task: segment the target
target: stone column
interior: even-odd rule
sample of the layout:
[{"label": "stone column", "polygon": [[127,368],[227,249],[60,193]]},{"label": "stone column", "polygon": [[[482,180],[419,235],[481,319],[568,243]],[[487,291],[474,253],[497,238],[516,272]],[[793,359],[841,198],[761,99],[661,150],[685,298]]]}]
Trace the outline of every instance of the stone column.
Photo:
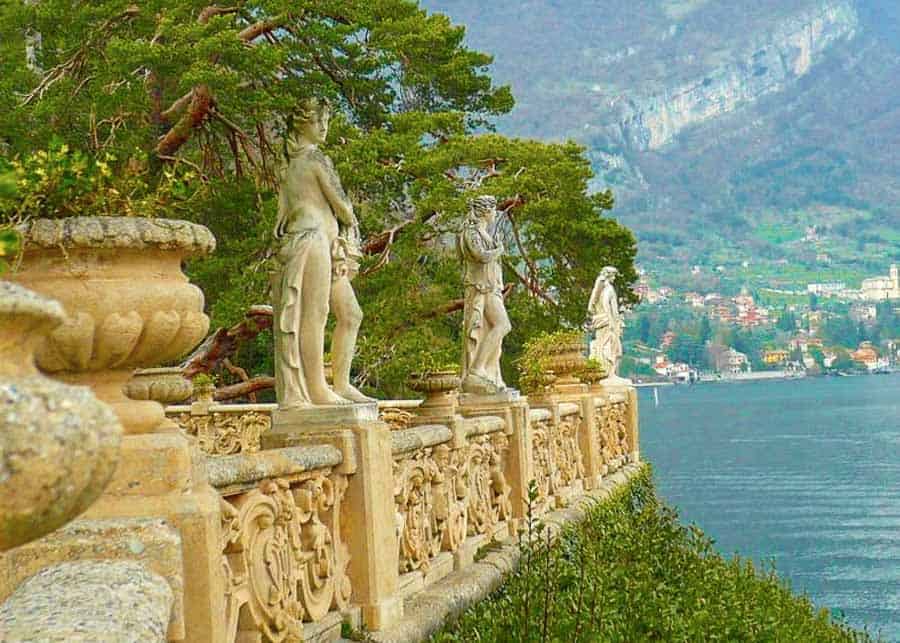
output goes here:
[{"label": "stone column", "polygon": [[596,433],[597,413],[595,407],[595,396],[591,393],[582,396],[578,401],[581,407],[582,419],[579,428],[579,445],[582,455],[585,472],[584,483],[585,490],[590,490],[596,488],[602,477],[602,470],[603,464]]},{"label": "stone column", "polygon": [[305,445],[332,444],[343,452],[343,462],[338,471],[348,475],[348,486],[343,503],[341,522],[343,539],[349,550],[350,560],[348,572],[352,588],[351,602],[359,607],[364,625],[371,630],[384,629],[399,621],[403,615],[403,602],[398,593],[399,547],[396,526],[392,482],[391,434],[388,426],[379,420],[376,403],[326,407],[315,407],[274,411],[272,429],[263,436],[263,449]]}]

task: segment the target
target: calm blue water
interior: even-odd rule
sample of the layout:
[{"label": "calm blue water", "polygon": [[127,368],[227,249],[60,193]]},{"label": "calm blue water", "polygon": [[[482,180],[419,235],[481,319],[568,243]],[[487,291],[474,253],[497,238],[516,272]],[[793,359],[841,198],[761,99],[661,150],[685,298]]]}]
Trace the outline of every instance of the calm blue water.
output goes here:
[{"label": "calm blue water", "polygon": [[850,624],[881,634],[887,640],[900,642],[900,375],[761,382],[715,383],[659,388],[659,406],[654,406],[652,389],[640,389],[641,452],[654,466],[660,493],[679,509],[684,522],[696,522],[725,554],[737,553],[761,561],[774,560],[778,571],[798,591],[807,593],[817,605],[841,610]]}]

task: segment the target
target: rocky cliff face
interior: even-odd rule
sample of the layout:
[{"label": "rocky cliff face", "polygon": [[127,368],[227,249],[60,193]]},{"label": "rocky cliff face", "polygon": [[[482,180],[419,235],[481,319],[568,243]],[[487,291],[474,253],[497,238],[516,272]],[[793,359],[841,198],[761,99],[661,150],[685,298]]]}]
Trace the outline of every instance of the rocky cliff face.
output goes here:
[{"label": "rocky cliff face", "polygon": [[625,94],[611,101],[615,123],[611,126],[598,126],[613,144],[618,140],[632,150],[643,151],[660,149],[671,142],[686,127],[714,119],[739,108],[766,94],[782,91],[797,79],[807,74],[811,68],[825,58],[825,54],[836,42],[850,40],[855,36],[859,25],[858,15],[852,2],[844,1],[824,4],[785,19],[774,25],[771,33],[757,35],[759,42],[749,51],[726,52],[731,59],[707,70],[705,74],[648,96]]}]

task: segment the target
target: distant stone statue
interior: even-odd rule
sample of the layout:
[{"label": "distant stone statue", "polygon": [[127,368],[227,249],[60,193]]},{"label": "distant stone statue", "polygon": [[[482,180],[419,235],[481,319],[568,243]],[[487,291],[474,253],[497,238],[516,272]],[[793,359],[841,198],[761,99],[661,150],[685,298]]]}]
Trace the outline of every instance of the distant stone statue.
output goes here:
[{"label": "distant stone statue", "polygon": [[624,322],[619,309],[617,296],[613,283],[619,271],[611,266],[605,266],[597,278],[589,301],[588,310],[590,318],[590,328],[595,331],[595,336],[590,345],[590,356],[600,362],[607,370],[608,378],[618,380],[617,372],[623,352],[621,339],[624,326]]},{"label": "distant stone statue", "polygon": [[[372,401],[350,384],[350,368],[362,315],[350,282],[357,272],[360,255],[358,221],[331,161],[318,147],[326,138],[331,109],[327,101],[312,99],[303,102],[289,121],[285,145],[285,163],[280,172],[278,214],[275,230],[277,267],[273,281],[276,396],[281,409],[318,405],[330,405]],[[334,391],[326,383],[323,361],[325,329],[330,308],[337,319],[332,344]]]},{"label": "distant stone statue", "polygon": [[504,250],[503,245],[494,238],[496,215],[496,197],[486,195],[474,198],[469,203],[469,211],[466,221],[457,241],[458,250],[464,265],[464,285],[465,289],[462,388],[467,393],[490,395],[498,393],[507,389],[500,372],[500,362],[503,339],[511,329],[503,298],[502,257]]}]

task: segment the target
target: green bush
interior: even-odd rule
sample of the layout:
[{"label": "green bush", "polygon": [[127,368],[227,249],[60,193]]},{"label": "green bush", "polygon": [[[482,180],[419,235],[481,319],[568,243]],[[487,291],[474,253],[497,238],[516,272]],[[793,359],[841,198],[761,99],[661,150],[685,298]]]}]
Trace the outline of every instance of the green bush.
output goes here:
[{"label": "green bush", "polygon": [[431,639],[436,642],[465,641],[788,641],[793,642],[868,641],[871,637],[830,619],[826,610],[816,610],[807,597],[794,595],[772,570],[760,571],[749,560],[725,559],[714,551],[711,540],[695,527],[679,524],[676,512],[662,503],[656,496],[648,467],[605,502],[594,506],[583,523],[566,527],[553,542],[540,523],[522,537],[522,563],[495,594],[471,608]]}]

